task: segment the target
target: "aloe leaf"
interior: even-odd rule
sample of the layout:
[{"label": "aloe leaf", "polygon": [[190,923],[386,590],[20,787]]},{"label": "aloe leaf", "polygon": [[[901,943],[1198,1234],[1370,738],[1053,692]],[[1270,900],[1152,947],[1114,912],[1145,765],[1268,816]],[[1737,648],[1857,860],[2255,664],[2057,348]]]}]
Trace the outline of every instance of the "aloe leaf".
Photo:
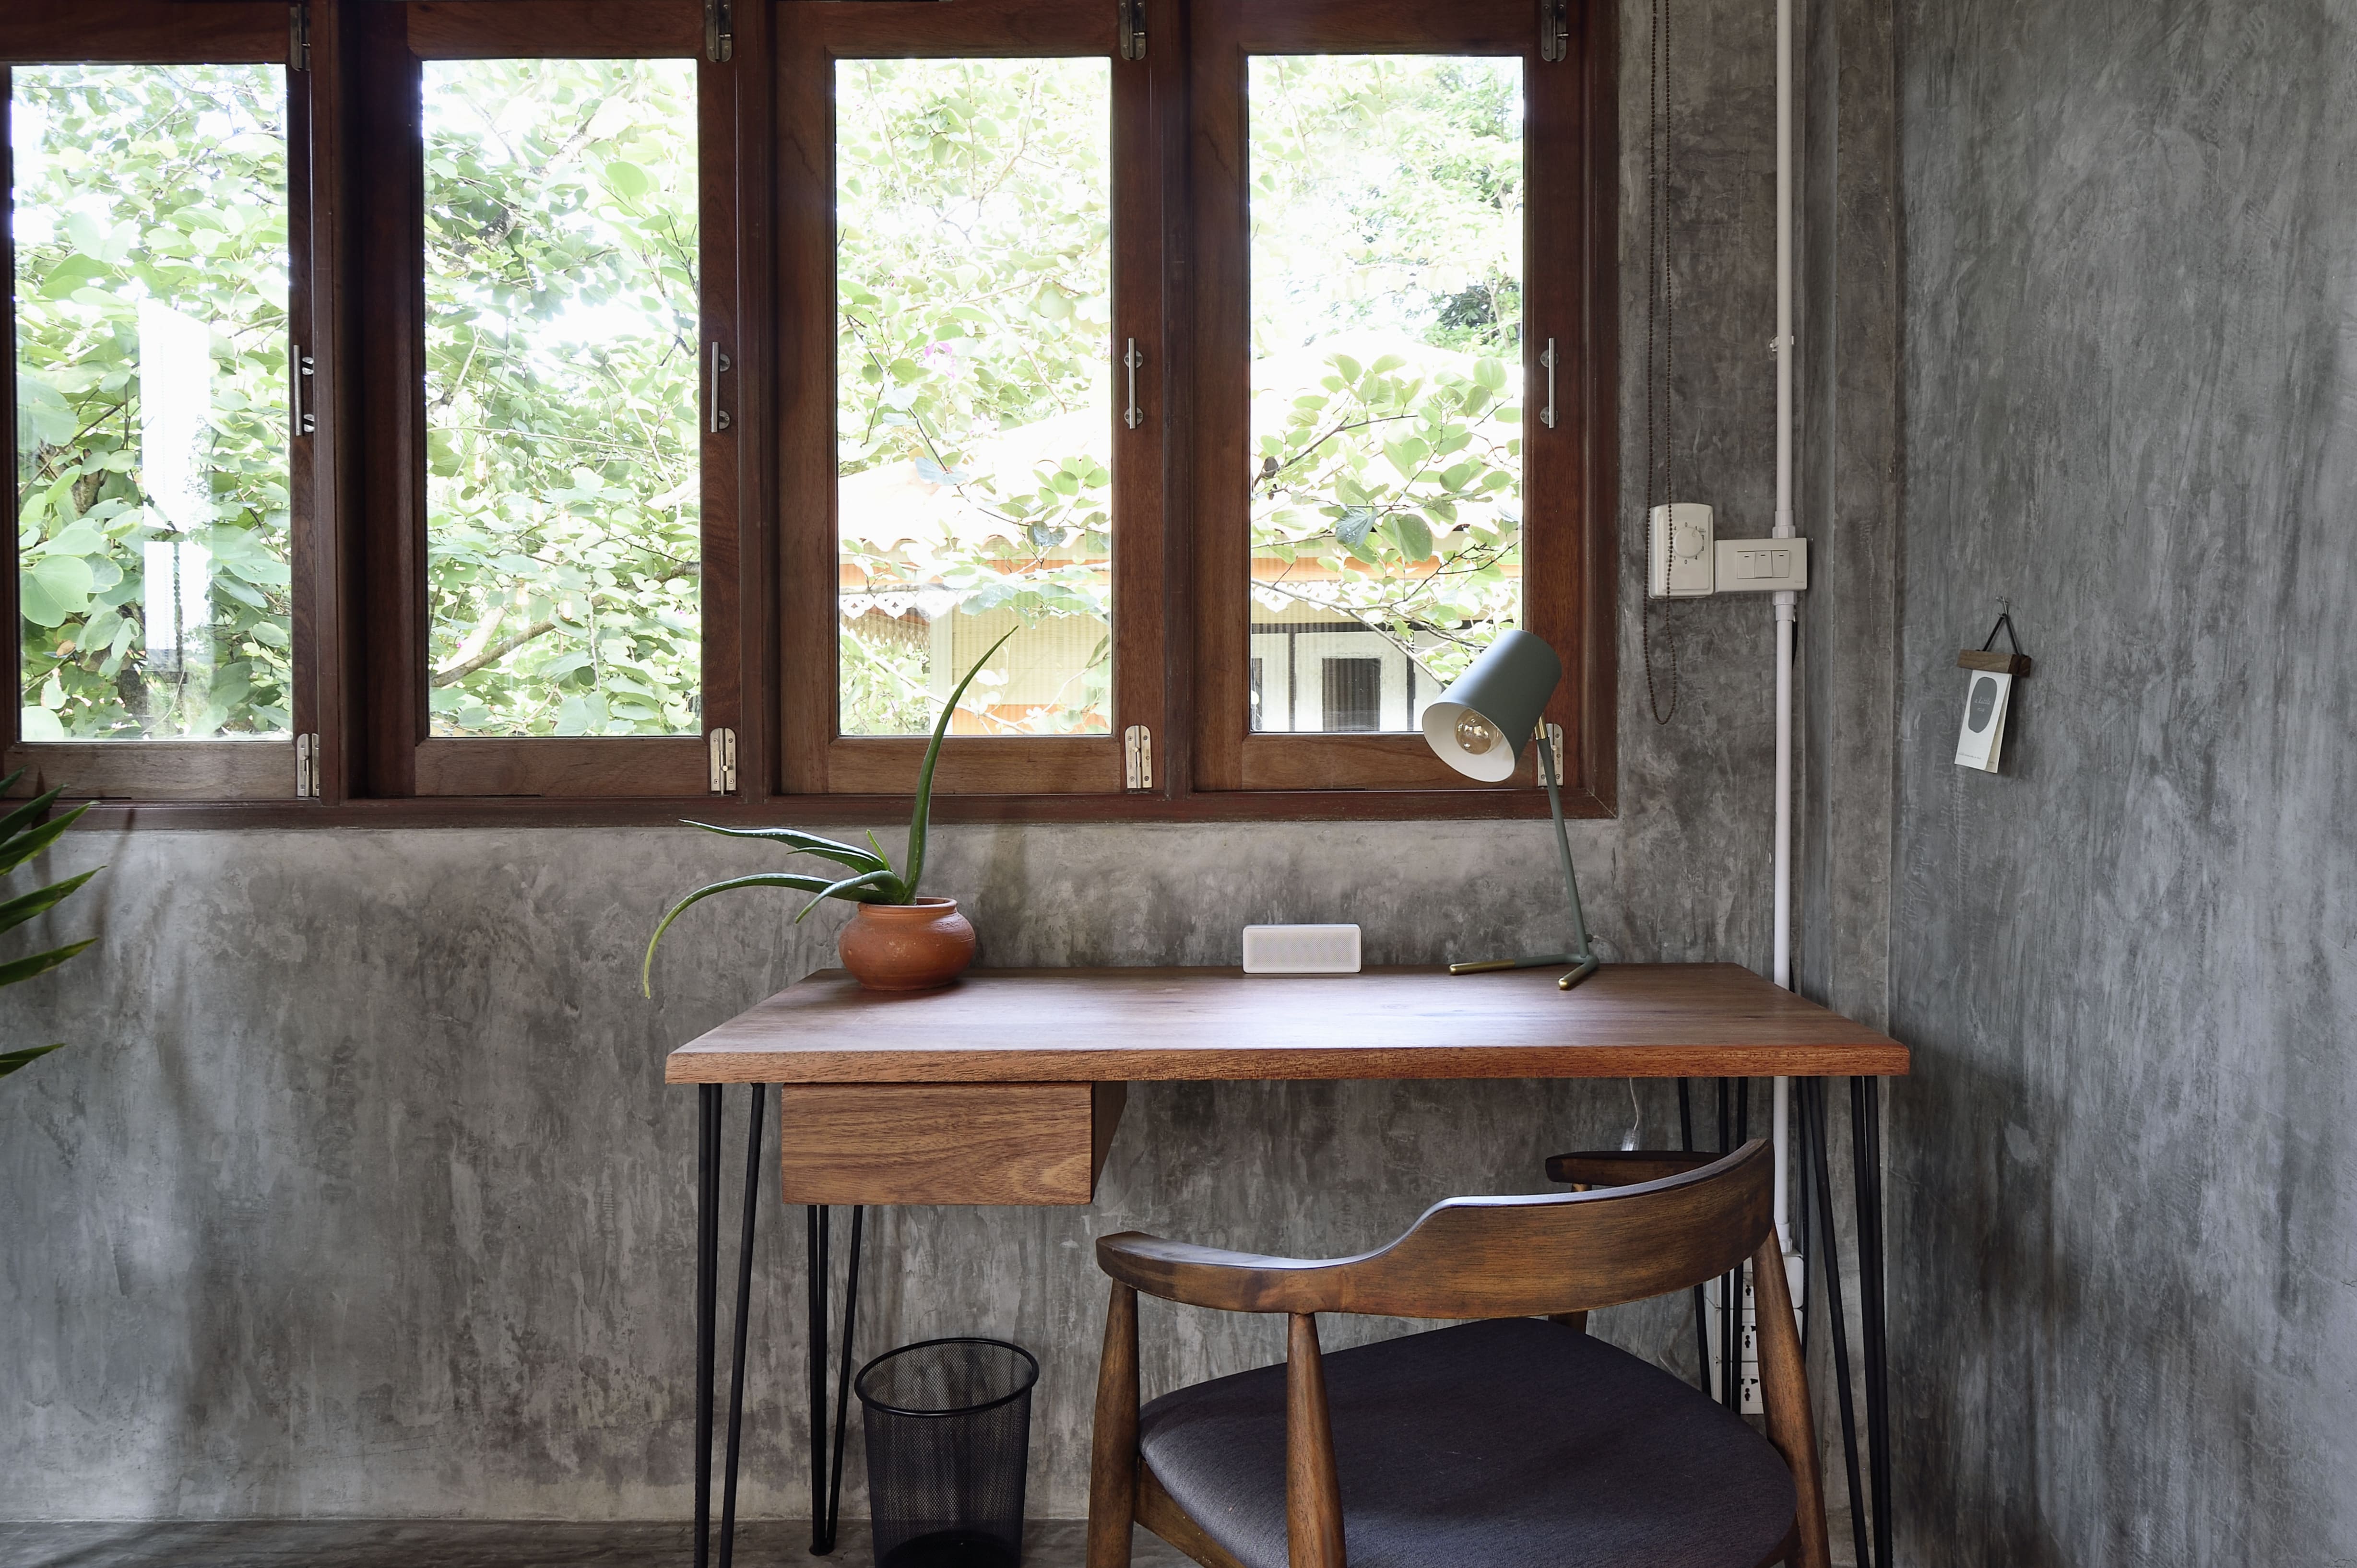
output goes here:
[{"label": "aloe leaf", "polygon": [[906,897],[899,902],[914,902],[918,895],[923,868],[933,779],[938,757],[952,716],[970,683],[1015,631],[1011,628],[977,660],[948,698],[934,728],[920,769],[912,812],[904,877]]},{"label": "aloe leaf", "polygon": [[100,865],[59,883],[38,889],[0,904],[0,932],[11,929],[53,907],[82,886],[104,867]]},{"label": "aloe leaf", "polygon": [[684,824],[726,836],[770,841],[784,845],[791,853],[814,854],[857,871],[888,868],[888,862],[878,853],[872,855],[867,850],[792,828],[741,829],[690,821]]},{"label": "aloe leaf", "polygon": [[32,978],[61,964],[93,944],[93,938],[54,950],[0,963],[0,987],[15,984]]},{"label": "aloe leaf", "polygon": [[[877,870],[839,881],[823,887],[795,918],[796,925],[828,897],[843,897],[856,902],[897,903],[908,900],[892,898],[889,894],[898,891],[899,879],[887,870]],[[871,889],[880,896],[872,899],[862,896]]]},{"label": "aloe leaf", "polygon": [[88,801],[64,814],[18,834],[12,839],[0,839],[0,875],[5,875],[33,855],[47,848],[90,807]]},{"label": "aloe leaf", "polygon": [[[22,1048],[0,1053],[0,1078],[4,1078],[27,1066],[32,1061],[62,1047],[63,1041],[47,1046]],[[5,782],[0,782],[0,789],[5,789]]]},{"label": "aloe leaf", "polygon": [[642,994],[651,997],[651,968],[656,947],[673,920],[691,906],[718,893],[753,886],[782,886],[808,892],[818,892],[831,885],[825,877],[794,873],[767,873],[748,875],[710,885],[693,892],[675,904],[663,917],[648,945],[642,965]]}]

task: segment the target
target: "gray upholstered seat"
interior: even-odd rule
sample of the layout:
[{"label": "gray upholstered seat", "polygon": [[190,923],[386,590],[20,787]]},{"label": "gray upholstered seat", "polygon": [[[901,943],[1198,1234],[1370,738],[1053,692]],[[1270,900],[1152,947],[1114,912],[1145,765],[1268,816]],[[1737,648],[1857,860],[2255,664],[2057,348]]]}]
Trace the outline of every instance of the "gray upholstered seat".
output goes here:
[{"label": "gray upholstered seat", "polygon": [[[1784,1540],[1795,1519],[1794,1482],[1780,1454],[1748,1424],[1679,1380],[1579,1331],[1542,1319],[1512,1318],[1410,1335],[1323,1358],[1351,1568],[1755,1568]],[[1182,1509],[1246,1568],[1286,1568],[1285,1368],[1274,1366],[1181,1389],[1142,1408],[1138,1445],[1152,1472]]]}]

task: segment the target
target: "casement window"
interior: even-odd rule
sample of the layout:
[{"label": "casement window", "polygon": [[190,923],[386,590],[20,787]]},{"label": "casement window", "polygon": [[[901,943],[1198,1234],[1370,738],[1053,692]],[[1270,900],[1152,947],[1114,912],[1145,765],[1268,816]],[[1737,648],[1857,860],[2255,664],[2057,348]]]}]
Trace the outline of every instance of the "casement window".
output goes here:
[{"label": "casement window", "polygon": [[366,491],[363,779],[379,796],[694,796],[711,783],[710,731],[738,727],[737,542],[733,144],[732,69],[705,59],[702,7],[683,1],[598,8],[602,27],[578,27],[585,7],[485,2],[359,7],[364,223],[372,239],[361,277]]},{"label": "casement window", "polygon": [[14,558],[0,577],[21,700],[8,706],[7,765],[90,793],[151,798],[285,798],[295,787],[295,737],[314,725],[311,656],[296,633],[312,607],[301,570],[312,552],[309,468],[295,375],[308,332],[307,82],[290,69],[285,6],[133,5],[91,18],[69,7],[26,7],[0,34],[5,61],[13,372],[4,392],[13,435]]},{"label": "casement window", "polygon": [[909,789],[939,701],[986,658],[952,722],[937,781],[948,814],[1080,817],[1523,814],[1534,792],[1472,786],[1433,758],[1415,732],[1422,708],[1502,628],[1537,630],[1566,658],[1554,706],[1574,809],[1611,809],[1611,60],[1598,10],[1501,0],[1351,7],[1332,0],[124,0],[95,27],[0,18],[9,83],[18,524],[11,570],[21,690],[10,760],[81,793],[217,801],[314,796],[328,820],[518,820],[611,799],[601,818],[861,816]]},{"label": "casement window", "polygon": [[1194,782],[1203,790],[1478,789],[1434,757],[1416,732],[1423,709],[1505,627],[1534,630],[1563,654],[1568,676],[1547,713],[1566,735],[1566,778],[1596,810],[1609,761],[1609,529],[1600,525],[1598,359],[1609,341],[1590,290],[1588,79],[1577,38],[1547,60],[1528,5],[1492,0],[1370,6],[1323,0],[1203,0],[1190,36],[1195,291]]},{"label": "casement window", "polygon": [[784,783],[792,791],[884,795],[907,790],[941,700],[987,650],[998,646],[956,718],[937,780],[943,791],[1004,795],[1121,792],[1125,785],[1125,732],[1164,727],[1162,466],[1166,430],[1159,151],[1143,65],[1120,59],[1116,6],[1103,0],[961,0],[950,5],[791,0],[780,7],[782,629]]}]

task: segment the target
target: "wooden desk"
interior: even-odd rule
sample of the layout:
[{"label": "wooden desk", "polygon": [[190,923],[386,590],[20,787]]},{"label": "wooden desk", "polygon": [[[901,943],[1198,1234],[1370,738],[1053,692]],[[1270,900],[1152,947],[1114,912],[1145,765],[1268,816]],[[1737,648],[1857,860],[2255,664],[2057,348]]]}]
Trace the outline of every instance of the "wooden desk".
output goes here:
[{"label": "wooden desk", "polygon": [[[1088,1203],[1132,1081],[1345,1079],[1852,1078],[1854,1126],[1864,1127],[1878,1079],[1909,1070],[1905,1047],[1732,965],[1608,965],[1575,991],[1558,992],[1551,968],[1453,977],[1441,969],[1394,969],[1336,977],[1250,977],[1234,969],[977,970],[946,991],[901,997],[867,993],[836,970],[813,975],[670,1054],[665,1080],[701,1086],[696,1568],[706,1563],[716,1326],[721,1094],[726,1084],[753,1085],[722,1534],[732,1530],[742,1375],[765,1086],[780,1085],[783,1196],[810,1206],[814,1552],[832,1549],[834,1504],[826,1490],[824,1205],[883,1203]],[[1887,1421],[1881,1391],[1879,1173],[1869,1182],[1861,1143],[1857,1193],[1867,1295],[1869,1426],[1877,1439],[1876,1496],[1887,1496]],[[1823,1096],[1803,1095],[1804,1131],[1814,1106],[1818,1172],[1824,1174]]]}]

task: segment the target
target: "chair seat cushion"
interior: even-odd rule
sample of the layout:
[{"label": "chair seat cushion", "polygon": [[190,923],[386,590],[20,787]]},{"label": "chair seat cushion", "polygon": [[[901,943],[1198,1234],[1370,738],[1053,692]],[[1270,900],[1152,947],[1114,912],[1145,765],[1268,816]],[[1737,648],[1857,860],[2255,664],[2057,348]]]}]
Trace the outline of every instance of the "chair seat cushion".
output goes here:
[{"label": "chair seat cushion", "polygon": [[[1504,1319],[1418,1333],[1323,1357],[1350,1568],[1757,1568],[1789,1532],[1795,1519],[1795,1485],[1780,1454],[1749,1425],[1678,1379],[1574,1328],[1540,1319]],[[1155,1477],[1202,1530],[1247,1568],[1286,1568],[1285,1369],[1281,1364],[1190,1386],[1155,1400],[1140,1412],[1139,1447]]]}]

